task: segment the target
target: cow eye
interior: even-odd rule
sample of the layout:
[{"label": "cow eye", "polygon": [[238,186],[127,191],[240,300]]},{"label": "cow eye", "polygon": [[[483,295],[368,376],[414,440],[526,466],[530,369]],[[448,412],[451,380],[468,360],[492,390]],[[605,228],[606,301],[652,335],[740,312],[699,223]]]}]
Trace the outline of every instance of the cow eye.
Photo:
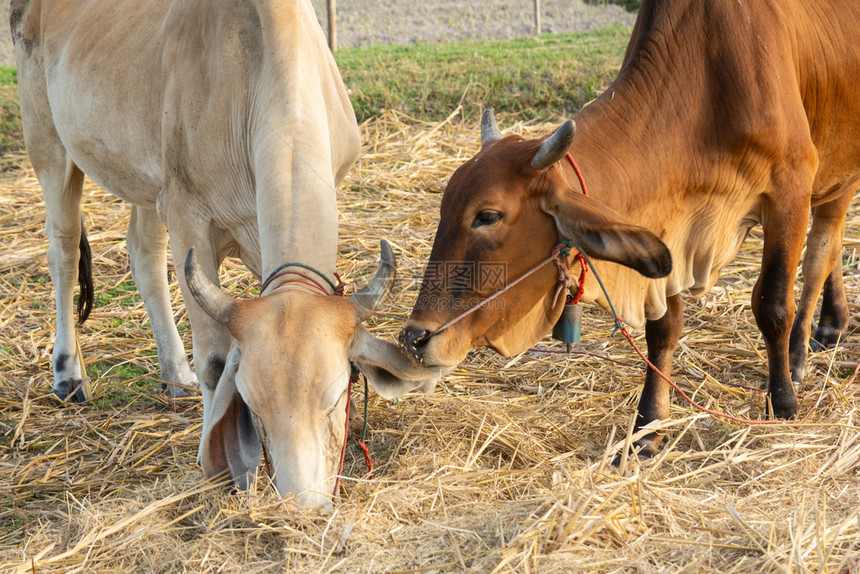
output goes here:
[{"label": "cow eye", "polygon": [[472,223],[472,228],[492,225],[501,220],[502,214],[496,211],[488,210],[484,210],[477,214]]}]

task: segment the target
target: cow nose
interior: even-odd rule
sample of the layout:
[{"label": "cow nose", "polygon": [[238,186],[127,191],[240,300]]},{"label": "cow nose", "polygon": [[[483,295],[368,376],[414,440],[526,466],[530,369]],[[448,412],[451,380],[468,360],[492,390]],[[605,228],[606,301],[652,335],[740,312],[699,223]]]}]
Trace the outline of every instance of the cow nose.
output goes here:
[{"label": "cow nose", "polygon": [[405,328],[401,333],[399,339],[400,344],[403,349],[410,354],[416,357],[420,357],[429,339],[430,331],[425,329],[409,328]]}]

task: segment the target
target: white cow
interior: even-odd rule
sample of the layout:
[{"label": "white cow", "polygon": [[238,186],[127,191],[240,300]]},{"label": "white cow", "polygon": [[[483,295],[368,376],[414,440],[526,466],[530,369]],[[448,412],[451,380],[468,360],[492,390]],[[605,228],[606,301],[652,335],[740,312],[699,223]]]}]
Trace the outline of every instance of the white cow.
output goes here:
[{"label": "white cow", "polygon": [[[278,492],[296,494],[304,504],[328,504],[334,487],[344,435],[350,360],[361,368],[384,397],[432,386],[439,372],[416,369],[389,343],[373,338],[360,324],[392,285],[394,256],[383,244],[383,263],[373,281],[352,299],[324,295],[307,284],[334,278],[337,242],[336,186],[359,154],[360,138],[346,90],[308,0],[12,0],[10,18],[18,65],[20,101],[26,146],[42,188],[47,210],[48,264],[56,291],[57,331],[53,354],[54,392],[62,399],[87,401],[76,343],[72,296],[76,280],[90,286],[87,243],[80,212],[83,174],[133,206],[127,239],[133,276],[145,303],[156,341],[162,378],[169,383],[199,384],[204,399],[204,423],[199,458],[207,477],[227,473],[243,488],[260,462],[260,441],[267,447]],[[287,264],[302,264],[287,268],[311,279],[288,273],[272,281],[256,301],[235,302],[217,287],[219,265],[227,255],[239,256],[258,279]],[[166,254],[167,232],[178,264],[188,255],[187,276],[178,274],[192,328],[195,378],[173,321],[167,290]],[[80,316],[88,314],[87,290],[82,288]]]}]

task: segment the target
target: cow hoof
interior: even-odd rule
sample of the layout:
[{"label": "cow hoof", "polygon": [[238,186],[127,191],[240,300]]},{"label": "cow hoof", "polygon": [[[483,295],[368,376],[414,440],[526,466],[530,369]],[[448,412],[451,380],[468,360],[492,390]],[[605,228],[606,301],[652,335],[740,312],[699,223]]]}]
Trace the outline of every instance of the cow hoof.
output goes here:
[{"label": "cow hoof", "polygon": [[772,410],[769,414],[775,419],[792,420],[796,418],[798,406],[796,395],[790,387],[787,391],[771,393],[770,398],[770,406]]},{"label": "cow hoof", "polygon": [[791,380],[794,385],[795,391],[799,390],[802,386],[805,373],[805,369],[799,368],[791,371]]},{"label": "cow hoof", "polygon": [[87,393],[85,381],[77,378],[74,378],[56,382],[53,387],[53,392],[58,399],[63,403],[85,403],[89,401]]},{"label": "cow hoof", "polygon": [[166,383],[160,386],[161,391],[169,392],[172,399],[180,399],[195,396],[194,388],[187,385]]},{"label": "cow hoof", "polygon": [[[802,372],[798,371],[791,371],[791,381],[795,390],[799,390],[802,386],[803,382],[803,378],[805,374],[805,368]],[[769,379],[764,381],[761,385],[760,389],[767,392],[770,388],[770,384]]]},{"label": "cow hoof", "polygon": [[191,392],[181,387],[176,386],[172,385],[168,385],[169,390],[172,398],[175,399],[183,398],[191,396]]},{"label": "cow hoof", "polygon": [[[637,441],[632,443],[628,457],[637,457],[641,462],[652,458],[658,454],[659,450],[656,444],[649,442],[643,442]],[[622,453],[620,452],[614,456],[612,463],[616,468],[620,466],[622,457]]]},{"label": "cow hoof", "polygon": [[817,329],[813,337],[810,341],[810,347],[813,352],[817,352],[826,349],[835,347],[840,340],[844,340],[845,336],[845,333],[838,329],[826,326],[822,326]]}]

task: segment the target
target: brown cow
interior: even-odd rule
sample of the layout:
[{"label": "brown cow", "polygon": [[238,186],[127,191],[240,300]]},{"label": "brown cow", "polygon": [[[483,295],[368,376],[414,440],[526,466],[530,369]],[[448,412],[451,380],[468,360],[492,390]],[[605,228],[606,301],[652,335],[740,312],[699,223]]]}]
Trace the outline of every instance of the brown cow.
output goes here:
[{"label": "brown cow", "polygon": [[[560,234],[601,260],[595,263],[620,314],[633,326],[645,325],[649,359],[667,373],[683,322],[681,291],[700,293],[712,287],[755,224],[763,226],[764,246],[761,275],[753,290],[752,309],[766,344],[769,366],[769,398],[773,416],[790,420],[797,415],[797,401],[792,380],[799,384],[803,378],[812,312],[823,285],[825,294],[815,340],[828,346],[845,334],[848,318],[841,276],[840,256],[846,209],[860,181],[860,44],[860,3],[855,0],[644,0],[618,77],[606,92],[576,116],[577,136],[570,121],[544,142],[500,134],[491,113],[485,115],[482,151],[453,174],[442,201],[440,223],[419,299],[401,335],[401,344],[423,363],[450,367],[461,361],[469,350],[486,344],[506,356],[523,351],[547,333],[561,312],[549,306],[558,279],[554,265],[548,265],[489,305],[438,333],[438,328],[491,291],[478,280],[472,289],[455,289],[432,274],[443,264],[505,263],[509,281],[549,255]],[[649,370],[639,406],[638,426],[669,416],[669,386]],[[804,286],[795,317],[793,287],[811,211],[812,225],[803,262]],[[655,454],[661,437],[655,433],[637,442],[641,457]],[[586,281],[584,300],[607,305],[593,278]],[[581,169],[590,195],[586,198],[571,165],[563,158],[569,149]],[[643,228],[653,230],[671,251],[672,264],[662,244]]]}]

